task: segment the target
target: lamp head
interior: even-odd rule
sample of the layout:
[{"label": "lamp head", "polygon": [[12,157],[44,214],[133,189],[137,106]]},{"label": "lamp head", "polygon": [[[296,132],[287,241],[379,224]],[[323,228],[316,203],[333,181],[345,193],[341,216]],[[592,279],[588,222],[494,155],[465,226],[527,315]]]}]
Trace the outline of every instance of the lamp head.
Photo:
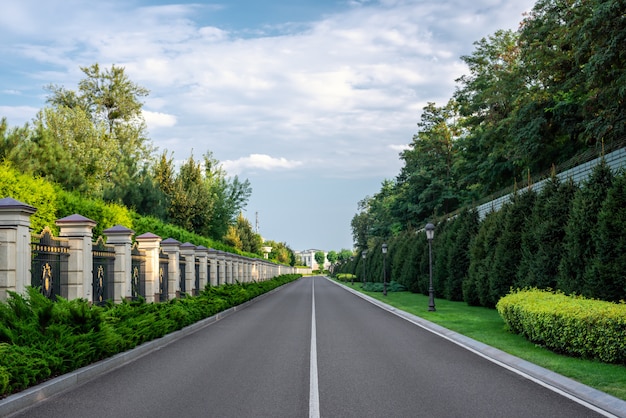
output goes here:
[{"label": "lamp head", "polygon": [[432,223],[427,223],[429,224],[426,224],[425,228],[427,239],[427,240],[431,241],[434,237],[434,233],[435,227]]}]

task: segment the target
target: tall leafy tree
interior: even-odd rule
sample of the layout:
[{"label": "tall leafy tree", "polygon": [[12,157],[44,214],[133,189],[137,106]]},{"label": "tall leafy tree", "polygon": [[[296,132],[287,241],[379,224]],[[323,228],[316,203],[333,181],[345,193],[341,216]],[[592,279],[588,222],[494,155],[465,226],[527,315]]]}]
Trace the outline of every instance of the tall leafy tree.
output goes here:
[{"label": "tall leafy tree", "polygon": [[212,217],[207,234],[213,237],[222,237],[226,232],[228,226],[234,223],[238,215],[246,206],[252,190],[249,180],[241,180],[236,176],[228,178],[219,161],[213,157],[211,151],[204,154],[204,181],[209,193],[212,198],[211,215]]},{"label": "tall leafy tree", "polygon": [[[148,95],[148,90],[132,82],[126,74],[124,68],[113,65],[110,69],[102,70],[98,63],[87,67],[80,67],[86,77],[79,82],[77,91],[68,90],[61,86],[49,86],[48,102],[53,110],[45,112],[41,120],[54,136],[77,145],[87,158],[75,160],[75,164],[82,166],[84,171],[95,176],[99,186],[96,190],[104,191],[114,188],[132,188],[140,166],[137,162],[149,159],[153,149],[147,135],[145,122],[142,113],[142,98]],[[97,164],[89,156],[87,150],[95,154],[99,153],[100,160]],[[116,197],[123,196],[123,191],[109,194]]]},{"label": "tall leafy tree", "polygon": [[245,252],[258,254],[261,253],[262,239],[260,235],[254,232],[251,224],[248,219],[244,218],[243,213],[240,213],[236,221],[235,227],[237,235],[241,241],[241,245],[240,249]]},{"label": "tall leafy tree", "polygon": [[460,57],[469,67],[469,73],[456,80],[459,86],[454,96],[458,106],[462,124],[466,131],[462,144],[465,154],[461,170],[464,183],[474,188],[479,188],[482,193],[494,191],[510,183],[514,177],[525,169],[527,157],[518,149],[507,144],[511,115],[515,107],[515,99],[524,86],[524,80],[519,78],[519,53],[518,36],[516,32],[499,30],[494,34],[475,43],[476,49],[471,55]]},{"label": "tall leafy tree", "polygon": [[420,222],[432,215],[442,215],[456,209],[462,199],[454,172],[457,152],[455,141],[459,134],[456,118],[457,114],[455,102],[450,101],[445,107],[438,107],[433,103],[429,103],[424,109],[418,124],[419,132],[414,136],[409,148],[401,153],[400,157],[404,164],[396,180],[397,199],[392,200],[392,212],[395,216],[395,220],[405,227],[411,227],[416,220]]}]

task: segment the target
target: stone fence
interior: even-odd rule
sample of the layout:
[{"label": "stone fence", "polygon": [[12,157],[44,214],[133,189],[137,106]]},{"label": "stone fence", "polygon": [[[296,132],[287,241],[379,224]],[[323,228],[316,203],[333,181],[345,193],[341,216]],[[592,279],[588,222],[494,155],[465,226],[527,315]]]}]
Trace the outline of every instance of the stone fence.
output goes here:
[{"label": "stone fence", "polygon": [[111,299],[116,304],[124,300],[142,297],[149,303],[180,297],[186,294],[195,295],[208,284],[215,286],[228,283],[262,281],[284,274],[296,273],[295,268],[274,263],[267,260],[248,257],[195,245],[191,243],[181,243],[172,238],[164,239],[152,233],[146,233],[133,238],[135,232],[118,224],[103,231],[104,237],[98,237],[95,241],[92,232],[97,222],[77,214],[56,220],[60,235],[54,238],[47,227],[40,235],[30,233],[30,217],[37,211],[33,207],[10,198],[0,199],[0,300],[5,302],[10,292],[24,294],[28,286],[39,286],[43,294],[51,298],[58,296],[68,299],[82,298],[101,304]]}]

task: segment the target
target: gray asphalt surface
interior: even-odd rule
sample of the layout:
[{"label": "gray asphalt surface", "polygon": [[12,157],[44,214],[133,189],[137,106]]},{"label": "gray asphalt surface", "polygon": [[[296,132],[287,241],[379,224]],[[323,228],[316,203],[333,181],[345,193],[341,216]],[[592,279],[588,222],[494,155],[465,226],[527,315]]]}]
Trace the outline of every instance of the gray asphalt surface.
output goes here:
[{"label": "gray asphalt surface", "polygon": [[493,363],[451,342],[375,306],[321,277],[302,279],[212,324],[149,353],[126,365],[36,404],[12,417],[305,417],[309,415],[309,393],[312,291],[315,287],[319,394],[319,410],[322,417],[593,417],[602,415]]}]

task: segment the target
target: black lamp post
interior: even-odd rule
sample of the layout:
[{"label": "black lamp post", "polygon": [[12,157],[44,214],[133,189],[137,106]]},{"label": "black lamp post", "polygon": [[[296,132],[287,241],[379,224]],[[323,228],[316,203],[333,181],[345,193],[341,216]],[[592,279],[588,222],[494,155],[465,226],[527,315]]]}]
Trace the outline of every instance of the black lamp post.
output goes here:
[{"label": "black lamp post", "polygon": [[[354,283],[354,274],[351,274],[351,285],[355,284]],[[353,257],[350,257],[350,262],[352,263],[354,259]],[[354,271],[354,266],[352,266],[352,271]]]},{"label": "black lamp post", "polygon": [[363,272],[362,285],[362,289],[365,285],[366,279],[366,262],[367,250],[363,250],[362,254],[363,264]]},{"label": "black lamp post", "polygon": [[387,294],[386,270],[386,264],[387,244],[385,243],[382,244],[383,262],[383,295],[386,296]]},{"label": "black lamp post", "polygon": [[434,237],[434,233],[435,227],[432,223],[428,223],[425,227],[426,235],[429,245],[429,304],[428,311],[436,311],[435,307],[434,296],[432,265],[432,241]]}]

